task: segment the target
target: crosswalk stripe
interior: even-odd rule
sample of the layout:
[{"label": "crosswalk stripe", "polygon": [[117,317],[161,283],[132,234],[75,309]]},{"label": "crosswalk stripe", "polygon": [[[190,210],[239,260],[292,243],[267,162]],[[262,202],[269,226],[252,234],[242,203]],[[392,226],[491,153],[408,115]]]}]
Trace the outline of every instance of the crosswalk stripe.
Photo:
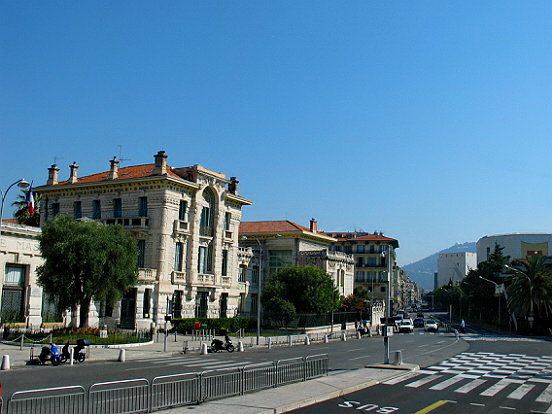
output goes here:
[{"label": "crosswalk stripe", "polygon": [[422,374],[418,371],[419,372],[412,372],[407,374],[403,376],[397,377],[387,381],[383,382],[383,384],[390,385],[394,385],[407,380],[415,377],[420,375]]},{"label": "crosswalk stripe", "polygon": [[428,383],[432,381],[434,381],[442,377],[442,375],[432,375],[413,382],[405,385],[406,387],[417,388]]},{"label": "crosswalk stripe", "polygon": [[432,390],[442,390],[449,387],[450,386],[465,379],[466,378],[464,378],[460,376],[455,376],[451,378],[450,378],[431,387],[429,388]]},{"label": "crosswalk stripe", "polygon": [[542,392],[536,400],[536,402],[549,403],[551,403],[552,401],[552,384],[549,384],[546,389]]},{"label": "crosswalk stripe", "polygon": [[511,383],[504,381],[506,380],[502,380],[497,383],[481,393],[479,394],[482,396],[488,396],[490,397],[495,395],[502,390],[507,387]]},{"label": "crosswalk stripe", "polygon": [[478,379],[474,379],[474,380],[455,390],[453,392],[465,394],[471,391],[477,387],[485,383],[486,381],[487,380]]},{"label": "crosswalk stripe", "polygon": [[515,390],[507,396],[507,398],[512,399],[519,400],[523,398],[527,393],[535,387],[535,385],[526,384],[522,384],[524,385],[521,385]]}]

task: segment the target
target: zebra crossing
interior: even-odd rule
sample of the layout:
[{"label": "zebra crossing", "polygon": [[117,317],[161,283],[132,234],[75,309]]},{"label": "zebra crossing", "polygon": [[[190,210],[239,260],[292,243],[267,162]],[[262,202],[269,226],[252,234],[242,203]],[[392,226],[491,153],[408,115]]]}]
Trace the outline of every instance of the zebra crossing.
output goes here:
[{"label": "zebra crossing", "polygon": [[506,393],[505,398],[512,401],[518,401],[531,396],[536,403],[552,404],[552,356],[529,356],[522,354],[499,354],[488,352],[481,352],[473,353],[465,352],[448,359],[438,364],[383,382],[386,385],[403,385],[409,388],[419,388],[426,387],[430,390],[439,391],[451,391],[458,394],[474,393],[482,397],[494,397],[503,392]]}]

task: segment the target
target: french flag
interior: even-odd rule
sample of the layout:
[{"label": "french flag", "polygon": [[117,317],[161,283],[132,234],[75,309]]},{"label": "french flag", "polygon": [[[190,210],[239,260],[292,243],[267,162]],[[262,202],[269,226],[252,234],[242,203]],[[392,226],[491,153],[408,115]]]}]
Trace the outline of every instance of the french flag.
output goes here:
[{"label": "french flag", "polygon": [[32,182],[26,196],[26,202],[28,207],[28,211],[30,216],[33,216],[35,211],[34,200],[32,189]]}]

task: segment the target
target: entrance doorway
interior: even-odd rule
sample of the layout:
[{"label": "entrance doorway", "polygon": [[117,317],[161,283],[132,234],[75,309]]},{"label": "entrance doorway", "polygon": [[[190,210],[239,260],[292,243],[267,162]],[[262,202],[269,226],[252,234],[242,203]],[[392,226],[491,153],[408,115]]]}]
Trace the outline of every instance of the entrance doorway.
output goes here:
[{"label": "entrance doorway", "polygon": [[137,289],[133,288],[126,292],[121,301],[121,310],[120,327],[123,329],[135,329],[136,313],[136,303]]}]

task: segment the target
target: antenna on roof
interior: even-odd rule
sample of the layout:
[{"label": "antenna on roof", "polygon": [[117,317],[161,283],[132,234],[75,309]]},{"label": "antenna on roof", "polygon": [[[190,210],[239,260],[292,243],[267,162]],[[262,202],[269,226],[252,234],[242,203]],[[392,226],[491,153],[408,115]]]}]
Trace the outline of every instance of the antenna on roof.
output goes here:
[{"label": "antenna on roof", "polygon": [[121,164],[125,161],[129,161],[132,159],[123,158],[122,155],[122,147],[124,147],[120,144],[117,145],[117,146],[119,149],[119,156],[118,158]]}]

